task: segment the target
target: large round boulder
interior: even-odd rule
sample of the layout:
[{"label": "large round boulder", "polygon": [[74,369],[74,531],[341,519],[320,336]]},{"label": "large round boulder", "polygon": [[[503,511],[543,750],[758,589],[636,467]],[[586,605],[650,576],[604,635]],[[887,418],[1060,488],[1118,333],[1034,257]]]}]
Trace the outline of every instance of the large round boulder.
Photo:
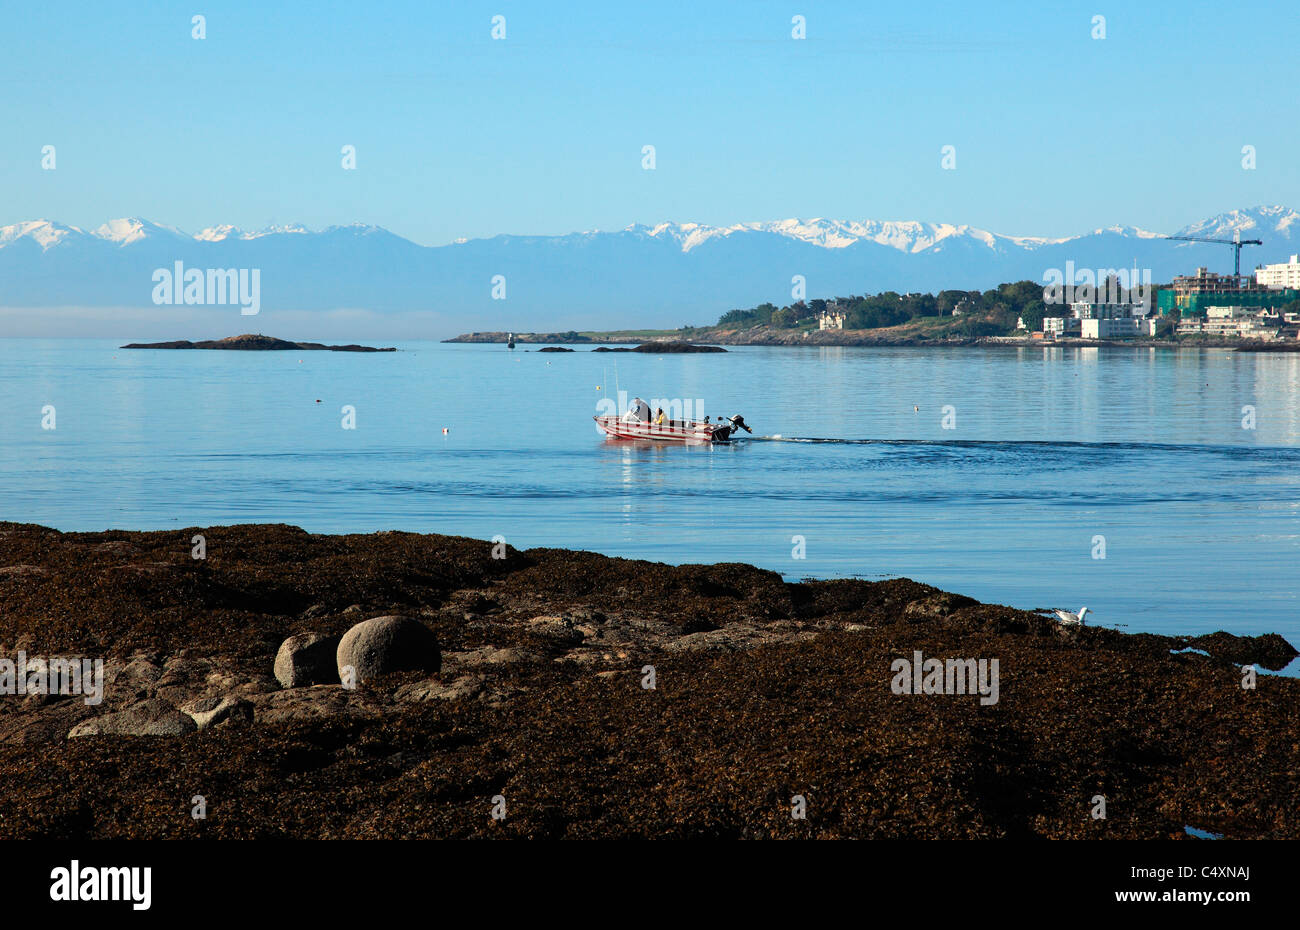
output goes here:
[{"label": "large round boulder", "polygon": [[432,673],[439,671],[441,666],[441,654],[436,636],[420,622],[410,617],[395,615],[374,618],[355,625],[344,634],[337,649],[337,672],[341,681],[348,682],[345,669],[349,665],[354,669],[353,681],[360,682],[385,673],[400,671],[421,671]]},{"label": "large round boulder", "polygon": [[341,637],[310,632],[293,635],[284,641],[277,652],[274,664],[274,675],[283,688],[292,688],[339,682],[335,660]]}]

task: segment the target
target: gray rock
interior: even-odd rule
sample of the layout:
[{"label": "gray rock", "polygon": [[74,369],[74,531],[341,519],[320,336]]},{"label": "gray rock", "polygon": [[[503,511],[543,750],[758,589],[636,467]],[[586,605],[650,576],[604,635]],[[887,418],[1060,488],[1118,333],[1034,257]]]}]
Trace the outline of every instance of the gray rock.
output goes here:
[{"label": "gray rock", "polygon": [[289,689],[251,696],[249,700],[253,707],[255,722],[260,725],[288,723],[317,722],[327,719],[342,721],[377,718],[382,713],[379,705],[369,696],[342,688],[335,684]]},{"label": "gray rock", "polygon": [[947,616],[964,607],[979,604],[975,599],[946,592],[937,592],[936,594],[908,603],[904,610],[904,617],[911,622],[921,622]]},{"label": "gray rock", "polygon": [[198,728],[194,719],[167,702],[157,699],[147,699],[118,712],[101,715],[78,724],[68,734],[69,738],[102,735],[145,736],[166,736],[181,735],[193,732]]},{"label": "gray rock", "polygon": [[819,635],[817,631],[811,630],[772,633],[766,629],[740,624],[734,624],[714,630],[689,634],[664,643],[662,647],[666,652],[689,652],[728,653],[770,645],[811,641]]},{"label": "gray rock", "polygon": [[195,722],[199,731],[230,721],[252,722],[254,716],[252,704],[247,700],[227,695],[227,696],[202,698],[182,708]]},{"label": "gray rock", "polygon": [[405,616],[394,615],[374,618],[355,625],[343,635],[336,652],[336,664],[339,678],[343,679],[345,666],[352,666],[355,671],[355,681],[360,682],[388,672],[407,671],[439,672],[441,665],[441,652],[435,635],[419,621]]},{"label": "gray rock", "polygon": [[571,619],[559,616],[537,616],[524,623],[524,633],[533,642],[540,645],[544,648],[557,650],[579,645],[584,641],[584,633],[577,628]]},{"label": "gray rock", "polygon": [[553,661],[557,663],[574,663],[580,666],[600,665],[606,662],[606,656],[601,649],[585,648],[576,649],[557,657]]},{"label": "gray rock", "polygon": [[185,692],[192,691],[199,687],[212,668],[212,661],[205,659],[196,659],[178,654],[169,658],[163,663],[161,675],[149,685],[155,696],[180,704],[175,698],[175,692]]},{"label": "gray rock", "polygon": [[467,668],[484,665],[506,665],[536,663],[544,661],[543,657],[519,647],[509,647],[499,648],[491,646],[484,646],[476,649],[457,653],[450,653],[445,656],[446,665]]},{"label": "gray rock", "polygon": [[105,664],[106,691],[113,697],[127,698],[131,695],[143,695],[152,689],[164,671],[148,657],[136,655],[123,665],[111,660]]},{"label": "gray rock", "polygon": [[484,679],[480,676],[463,676],[450,683],[432,679],[402,686],[394,692],[393,696],[396,701],[423,702],[438,700],[454,701],[479,696],[484,690]]},{"label": "gray rock", "polygon": [[[193,716],[194,710],[202,700],[211,703],[205,710],[213,709],[224,697],[246,698],[251,694],[282,690],[271,669],[260,662],[237,661],[227,657],[192,658],[176,656],[166,661],[164,674],[150,690],[148,696],[165,700]],[[330,677],[333,677],[333,655],[330,659]],[[107,697],[113,699],[115,692],[110,691]]]},{"label": "gray rock", "polygon": [[283,642],[277,653],[274,664],[274,674],[282,687],[289,688],[335,683],[339,681],[336,665],[336,659],[341,637],[309,632],[291,636]]}]

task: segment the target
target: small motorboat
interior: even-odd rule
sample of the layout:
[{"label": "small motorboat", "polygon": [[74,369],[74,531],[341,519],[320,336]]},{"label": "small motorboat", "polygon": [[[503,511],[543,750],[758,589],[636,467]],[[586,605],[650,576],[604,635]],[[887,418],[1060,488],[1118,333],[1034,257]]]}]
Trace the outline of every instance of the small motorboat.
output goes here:
[{"label": "small motorboat", "polygon": [[740,415],[726,418],[719,417],[717,422],[686,420],[666,420],[662,423],[654,423],[649,417],[648,407],[639,409],[634,407],[621,417],[609,415],[593,417],[599,428],[611,438],[627,440],[644,440],[657,442],[716,443],[728,442],[739,430],[753,432]]}]

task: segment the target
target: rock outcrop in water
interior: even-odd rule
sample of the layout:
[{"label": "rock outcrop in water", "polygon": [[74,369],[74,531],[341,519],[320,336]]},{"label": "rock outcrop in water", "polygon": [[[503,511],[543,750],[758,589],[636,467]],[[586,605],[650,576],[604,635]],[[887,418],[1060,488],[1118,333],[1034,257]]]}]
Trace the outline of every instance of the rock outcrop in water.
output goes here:
[{"label": "rock outcrop in water", "polygon": [[396,352],[395,347],[377,348],[353,344],[334,346],[310,342],[294,342],[258,334],[243,334],[222,339],[193,342],[185,340],[154,343],[134,343],[122,346],[121,349],[170,349],[183,350],[190,349],[256,351],[283,351],[288,350],[354,352]]},{"label": "rock outcrop in water", "polygon": [[726,351],[726,349],[719,346],[663,341],[665,342],[649,342],[640,344],[634,347],[614,347],[602,346],[592,350],[596,352],[633,352],[647,354],[717,353]]},{"label": "rock outcrop in water", "polygon": [[[1186,824],[1232,837],[1300,837],[1300,680],[1261,675],[1254,689],[1243,689],[1242,663],[1280,668],[1297,654],[1281,637],[1125,635],[1102,627],[1067,628],[1043,616],[953,595],[907,580],[786,583],[778,574],[739,564],[671,566],[554,549],[494,553],[490,542],[402,532],[328,537],[277,524],[152,532],[61,533],[38,526],[0,523],[0,654],[24,653],[29,670],[55,656],[104,660],[103,703],[57,694],[0,695],[0,837],[613,837],[1183,837]],[[345,688],[323,668],[331,644],[361,623],[401,615],[379,626],[412,632],[419,661]],[[894,693],[895,662],[923,657],[999,660],[998,697],[990,705],[974,694]],[[316,670],[286,678],[283,643],[292,636],[296,667]],[[208,797],[208,819],[187,816],[193,795]],[[487,814],[496,794],[510,805],[504,822]],[[794,794],[806,798],[807,819],[789,816]],[[205,535],[207,559],[190,558],[195,534]],[[1107,798],[1107,819],[1090,817],[1096,794]]]}]

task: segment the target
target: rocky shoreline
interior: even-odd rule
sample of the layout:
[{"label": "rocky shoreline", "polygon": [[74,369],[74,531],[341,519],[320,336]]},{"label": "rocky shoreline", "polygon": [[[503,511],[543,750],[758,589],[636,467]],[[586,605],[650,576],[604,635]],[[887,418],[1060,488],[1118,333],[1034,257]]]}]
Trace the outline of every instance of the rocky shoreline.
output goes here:
[{"label": "rocky shoreline", "polygon": [[[1183,837],[1186,825],[1231,837],[1300,838],[1300,680],[1264,675],[1244,689],[1242,664],[1281,668],[1297,654],[1281,637],[1127,635],[972,600],[906,580],[787,583],[774,573],[739,564],[676,567],[555,549],[519,551],[492,542],[419,534],[317,535],[279,524],[152,532],[63,533],[33,525],[0,523],[0,656],[24,656],[28,675],[60,658],[103,660],[102,703],[75,695],[0,694],[0,837],[613,837]],[[892,663],[922,655],[998,659],[1001,688],[991,705],[972,694],[894,693]],[[1091,817],[1097,795],[1106,797],[1107,818]],[[791,817],[794,797],[804,798],[806,818]]]}]

